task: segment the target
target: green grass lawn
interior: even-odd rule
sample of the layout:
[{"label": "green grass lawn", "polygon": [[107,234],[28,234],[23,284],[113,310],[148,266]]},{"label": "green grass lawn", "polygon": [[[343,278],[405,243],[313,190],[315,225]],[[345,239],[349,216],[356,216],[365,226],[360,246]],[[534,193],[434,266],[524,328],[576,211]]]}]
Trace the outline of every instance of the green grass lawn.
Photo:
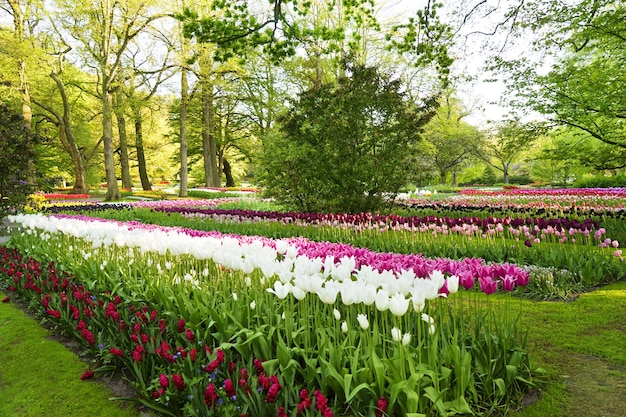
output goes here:
[{"label": "green grass lawn", "polygon": [[535,405],[514,416],[519,417],[564,417],[568,416],[613,417],[623,416],[626,409],[626,282],[619,282],[582,295],[574,302],[541,302],[523,301],[523,326],[529,330],[528,350],[534,363],[545,368],[552,383]]},{"label": "green grass lawn", "polygon": [[[41,327],[36,321],[11,303],[0,303],[0,417],[136,417],[140,414],[128,404],[109,400],[113,395],[103,384],[94,380],[82,381],[80,377],[88,366],[63,345],[48,338],[49,332]],[[0,292],[0,299],[6,297]]]}]

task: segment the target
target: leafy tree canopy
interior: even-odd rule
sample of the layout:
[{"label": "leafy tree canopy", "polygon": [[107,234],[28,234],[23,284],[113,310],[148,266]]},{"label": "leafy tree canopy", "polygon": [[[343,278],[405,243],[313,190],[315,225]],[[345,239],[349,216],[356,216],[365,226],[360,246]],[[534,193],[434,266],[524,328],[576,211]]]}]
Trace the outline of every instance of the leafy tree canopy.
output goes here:
[{"label": "leafy tree canopy", "polygon": [[10,212],[21,208],[26,204],[28,196],[33,192],[34,186],[30,181],[33,177],[32,166],[35,159],[34,145],[37,137],[26,130],[23,123],[23,118],[3,104],[0,104],[0,217],[4,216]]},{"label": "leafy tree canopy", "polygon": [[281,131],[266,141],[264,163],[267,172],[263,181],[268,194],[290,207],[301,211],[316,212],[361,212],[379,209],[406,185],[412,159],[410,150],[419,141],[422,128],[434,116],[437,97],[427,98],[420,107],[407,100],[400,82],[378,72],[375,67],[351,66],[344,77],[335,84],[328,83],[311,89],[301,94],[287,113],[280,119]]},{"label": "leafy tree canopy", "polygon": [[[535,53],[512,59],[500,58],[496,60],[495,68],[505,71],[510,89],[516,97],[513,104],[524,111],[531,109],[545,115],[556,124],[576,129],[588,137],[617,148],[612,153],[623,153],[626,148],[626,131],[624,123],[626,116],[626,98],[623,92],[626,88],[626,81],[623,70],[626,65],[626,7],[624,3],[611,0],[577,0],[572,2],[534,0],[525,2],[517,2],[517,7],[511,9],[507,16],[514,24],[511,29],[525,45],[529,42],[521,34],[527,34],[535,39],[530,46]],[[595,166],[605,165],[608,161],[599,154],[600,160],[586,162]],[[624,167],[621,162],[612,167]]]},{"label": "leafy tree canopy", "polygon": [[[221,62],[233,57],[245,57],[250,48],[261,47],[265,53],[275,61],[294,55],[303,42],[312,40],[345,42],[348,50],[342,52],[354,53],[361,36],[355,28],[381,31],[381,27],[375,17],[375,0],[268,0],[270,8],[262,11],[261,3],[247,0],[213,0],[210,9],[201,14],[195,9],[185,8],[178,18],[183,22],[185,35],[190,38],[195,38],[201,43],[210,43],[216,45],[215,58]],[[443,4],[437,1],[428,1],[416,14],[405,22],[393,25],[385,35],[389,49],[409,56],[416,67],[434,66],[442,83],[446,85],[453,60],[448,50],[452,35],[451,27],[440,20],[438,11]],[[343,20],[352,21],[352,31],[342,25],[320,24],[309,26],[302,18],[310,13],[313,7],[321,5],[331,13],[340,7]]]}]

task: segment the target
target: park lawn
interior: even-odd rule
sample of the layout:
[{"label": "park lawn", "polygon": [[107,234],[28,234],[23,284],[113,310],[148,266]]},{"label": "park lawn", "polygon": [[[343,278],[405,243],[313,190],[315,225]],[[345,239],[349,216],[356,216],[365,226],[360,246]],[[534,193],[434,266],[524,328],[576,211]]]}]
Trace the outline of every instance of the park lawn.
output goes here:
[{"label": "park lawn", "polygon": [[[50,333],[39,325],[37,321],[30,317],[10,302],[0,304],[0,417],[80,417],[84,416],[97,417],[137,417],[139,412],[127,403],[108,400],[114,396],[102,383],[93,380],[83,381],[79,378],[89,366],[62,344],[48,338]],[[0,292],[0,300],[6,296]]]},{"label": "park lawn", "polygon": [[626,282],[622,281],[581,295],[577,300],[570,302],[539,302],[523,300],[522,326],[528,329],[528,351],[534,364],[545,368],[552,382],[536,404],[514,415],[518,417],[620,416],[626,408],[626,325]]}]

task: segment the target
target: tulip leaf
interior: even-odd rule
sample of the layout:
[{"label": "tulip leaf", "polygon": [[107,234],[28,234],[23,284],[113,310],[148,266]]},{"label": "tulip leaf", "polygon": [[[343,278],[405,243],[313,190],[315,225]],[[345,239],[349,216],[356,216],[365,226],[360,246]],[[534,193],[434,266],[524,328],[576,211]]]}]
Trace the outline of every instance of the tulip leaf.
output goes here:
[{"label": "tulip leaf", "polygon": [[385,384],[385,365],[373,350],[370,355],[370,359],[372,363],[372,367],[374,371],[376,386],[380,394],[384,391]]},{"label": "tulip leaf", "polygon": [[497,394],[500,398],[505,396],[506,394],[506,386],[504,380],[501,378],[496,378],[492,381],[496,386],[498,390]]},{"label": "tulip leaf", "polygon": [[464,397],[461,396],[454,400],[444,403],[446,410],[451,411],[458,414],[465,414],[476,415],[472,410]]},{"label": "tulip leaf", "polygon": [[375,394],[373,389],[367,384],[365,383],[361,383],[361,384],[357,386],[353,389],[348,390],[349,394],[346,397],[346,402],[349,402],[357,395],[363,390],[367,390],[368,391],[373,395]]}]

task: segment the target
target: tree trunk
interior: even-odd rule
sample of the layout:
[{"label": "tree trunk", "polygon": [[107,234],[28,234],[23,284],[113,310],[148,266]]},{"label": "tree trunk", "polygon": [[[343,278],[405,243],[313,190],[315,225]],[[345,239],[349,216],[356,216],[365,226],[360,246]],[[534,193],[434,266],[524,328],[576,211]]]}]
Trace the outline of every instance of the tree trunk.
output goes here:
[{"label": "tree trunk", "polygon": [[138,166],[139,174],[143,191],[151,191],[152,189],[147,172],[145,155],[143,143],[143,130],[142,128],[143,122],[140,108],[135,111],[135,127],[136,145]]},{"label": "tree trunk", "polygon": [[122,94],[118,92],[116,95],[115,106],[115,114],[117,122],[119,135],[120,165],[121,169],[122,189],[132,189],[132,182],[130,172],[130,168],[128,152],[128,143],[126,125],[126,120],[123,108],[122,107],[123,98],[121,96]]},{"label": "tree trunk", "polygon": [[[21,97],[23,124],[24,127],[27,131],[31,131],[32,115],[32,106],[26,67],[26,62],[24,58],[20,57],[18,59],[17,69],[19,80],[19,89]],[[16,0],[9,0],[8,4],[12,11],[13,22],[14,26],[14,33],[17,43],[21,44],[26,40],[25,23],[27,20],[27,15],[28,11],[25,4],[23,11],[21,2]]]},{"label": "tree trunk", "polygon": [[[102,104],[103,110],[102,119],[104,151],[105,174],[107,186],[107,192],[105,198],[106,201],[110,201],[119,200],[121,196],[119,190],[116,176],[114,154],[113,150],[112,103],[112,98],[107,81],[102,80]],[[101,74],[108,74],[106,70]]]},{"label": "tree trunk", "polygon": [[20,60],[19,65],[20,82],[20,86],[22,105],[22,115],[23,119],[24,127],[27,131],[31,131],[32,117],[32,107],[30,94],[28,80],[26,70],[26,63],[22,60]]},{"label": "tree trunk", "polygon": [[220,182],[217,176],[217,158],[214,116],[214,105],[213,84],[205,77],[202,81],[202,134],[203,154],[205,178],[205,186],[210,187],[219,186]]},{"label": "tree trunk", "polygon": [[62,81],[56,73],[52,72],[50,76],[55,82],[59,91],[62,100],[64,112],[62,116],[56,115],[59,122],[59,136],[63,146],[66,151],[71,158],[74,172],[74,185],[71,192],[78,194],[86,194],[88,190],[85,165],[81,154],[74,137],[70,122],[70,108],[68,99]]},{"label": "tree trunk", "polygon": [[232,175],[231,165],[230,164],[226,158],[223,158],[223,170],[226,180],[226,187],[234,187],[235,185],[234,179]]},{"label": "tree trunk", "polygon": [[187,150],[188,146],[187,141],[187,112],[188,90],[188,86],[187,69],[184,63],[181,69],[181,87],[180,122],[180,129],[179,133],[180,145],[180,182],[179,197],[187,197],[188,193],[188,171]]}]

